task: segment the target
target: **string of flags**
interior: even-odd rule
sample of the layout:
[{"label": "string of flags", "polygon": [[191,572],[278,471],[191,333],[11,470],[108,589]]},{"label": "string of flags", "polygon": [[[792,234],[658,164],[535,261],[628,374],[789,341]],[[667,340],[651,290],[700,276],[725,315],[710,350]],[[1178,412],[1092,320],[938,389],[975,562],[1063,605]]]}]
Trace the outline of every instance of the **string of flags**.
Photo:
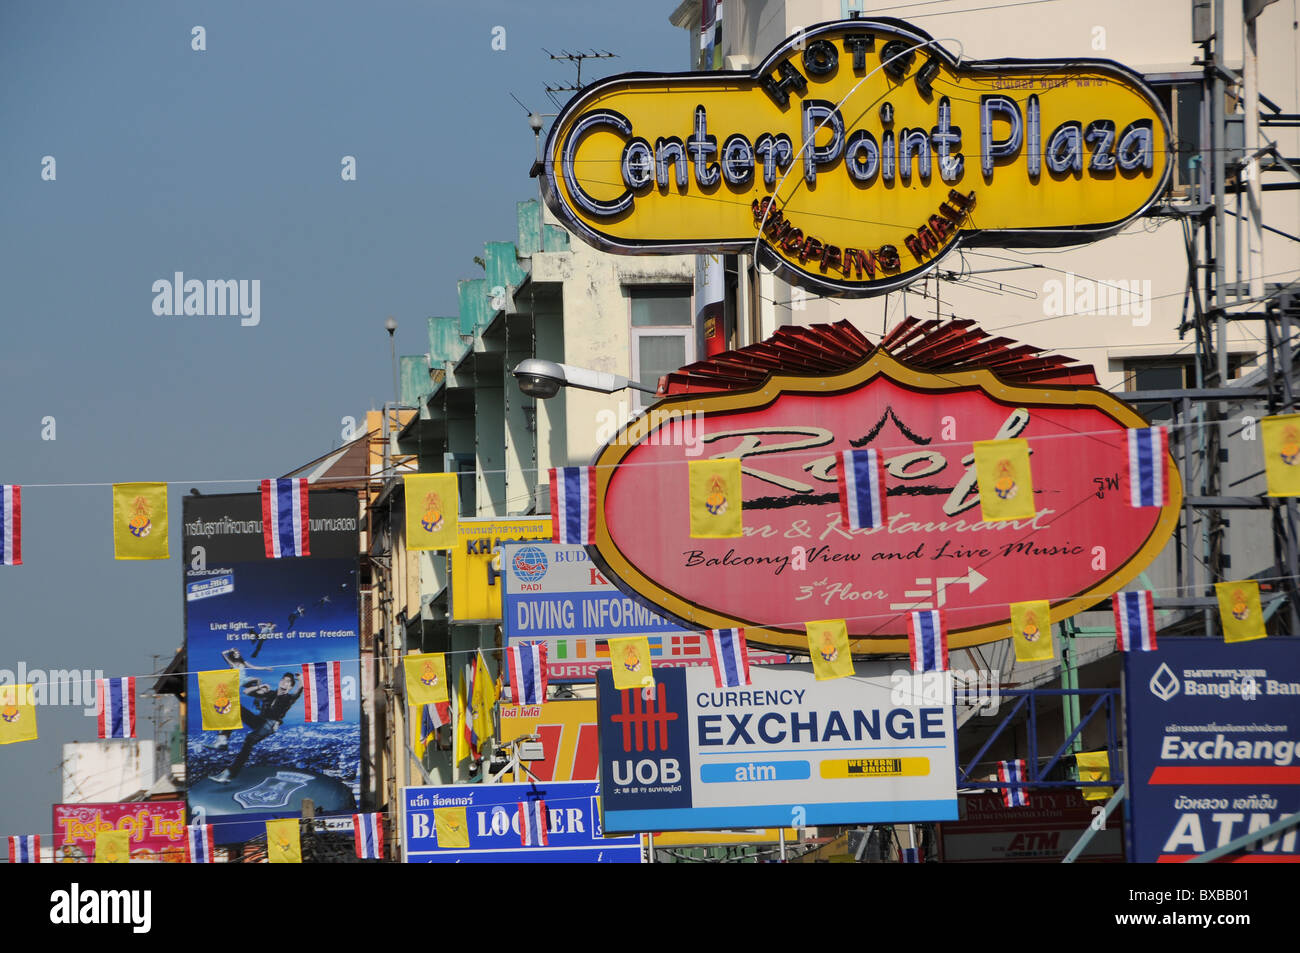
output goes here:
[{"label": "string of flags", "polygon": [[103,739],[136,738],[136,709],[135,676],[96,679],[96,699],[98,738]]},{"label": "string of flags", "polygon": [[518,802],[518,811],[520,822],[521,846],[548,846],[548,817],[545,801],[539,800],[525,802]]},{"label": "string of flags", "polygon": [[[972,442],[982,519],[987,522],[1033,518],[1036,512],[1028,439],[1014,438]],[[168,538],[167,482],[112,484],[115,558],[125,560],[169,559]],[[742,535],[741,460],[727,458],[688,462],[690,533],[692,538],[734,538]],[[403,474],[407,502],[407,548],[418,551],[451,549],[456,544],[459,507],[458,473]],[[309,484],[307,479],[261,479],[264,548],[267,558],[310,556]],[[843,520],[854,530],[882,527],[887,511],[886,469],[878,449],[844,451],[838,455],[837,482]],[[598,517],[596,472],[592,467],[549,468],[553,542],[594,544]],[[1165,506],[1169,499],[1167,459],[1170,426],[1127,429],[1129,498],[1133,507]],[[1259,421],[1268,496],[1300,497],[1300,413],[1266,417]],[[0,483],[0,566],[22,566],[22,486]],[[1039,441],[1058,436],[1088,436],[1080,433],[1035,437]]]},{"label": "string of flags", "polygon": [[710,661],[717,688],[733,688],[751,685],[747,644],[743,628],[710,629],[708,640],[711,648]]},{"label": "string of flags", "polygon": [[910,615],[909,644],[911,667],[913,672],[940,672],[947,671],[949,667],[947,634],[942,610],[913,611]]},{"label": "string of flags", "polygon": [[548,680],[547,665],[547,645],[543,642],[533,642],[522,645],[507,647],[506,652],[506,666],[510,674],[513,697],[515,704],[533,705],[541,704],[545,699]]},{"label": "string of flags", "polygon": [[191,825],[186,827],[187,860],[191,863],[213,863],[213,827],[210,823],[205,825]]}]

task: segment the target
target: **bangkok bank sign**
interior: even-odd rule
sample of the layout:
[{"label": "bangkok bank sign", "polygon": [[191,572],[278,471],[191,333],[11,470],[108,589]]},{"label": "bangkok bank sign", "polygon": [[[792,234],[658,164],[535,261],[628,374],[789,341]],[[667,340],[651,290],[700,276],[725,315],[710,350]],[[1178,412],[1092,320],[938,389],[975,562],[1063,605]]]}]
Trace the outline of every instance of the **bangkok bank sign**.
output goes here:
[{"label": "bangkok bank sign", "polygon": [[788,39],[751,72],[620,75],[592,84],[570,101],[552,125],[542,165],[542,184],[549,206],[564,223],[591,244],[619,253],[752,252],[794,282],[829,296],[884,294],[925,274],[958,245],[1076,244],[1112,233],[1145,210],[1163,189],[1171,166],[1169,123],[1155,95],[1136,73],[1106,59],[962,61],[921,30],[894,19],[863,19],[822,24]]},{"label": "bangkok bank sign", "polygon": [[[950,362],[942,372],[921,371],[878,347],[864,361],[840,373],[769,377],[753,388],[664,398],[596,454],[600,506],[593,556],[626,589],[693,629],[745,627],[752,643],[807,653],[805,621],[845,618],[855,654],[906,652],[909,612],[943,609],[953,648],[1009,638],[1010,603],[1047,599],[1055,622],[1096,605],[1134,579],[1159,553],[1175,529],[1183,489],[1171,456],[1163,460],[1171,493],[1165,507],[1130,506],[1127,429],[1147,426],[1136,412],[1099,387],[1026,382],[1012,383],[975,363]],[[1025,438],[1030,452],[1035,514],[1031,518],[983,522],[971,443],[1004,438]],[[742,537],[697,539],[690,534],[689,460],[732,458],[742,462]],[[886,517],[877,529],[852,530],[842,523],[836,471],[842,450],[876,448],[885,465]],[[683,419],[702,429],[698,445],[678,439]],[[735,364],[752,349],[730,353]]]}]

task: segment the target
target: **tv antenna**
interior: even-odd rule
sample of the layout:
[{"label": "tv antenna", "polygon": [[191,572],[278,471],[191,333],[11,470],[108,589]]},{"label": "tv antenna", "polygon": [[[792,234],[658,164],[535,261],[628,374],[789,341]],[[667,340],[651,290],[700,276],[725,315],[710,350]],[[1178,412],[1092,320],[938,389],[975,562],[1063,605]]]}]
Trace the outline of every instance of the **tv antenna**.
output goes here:
[{"label": "tv antenna", "polygon": [[559,55],[543,48],[552,61],[567,61],[573,63],[576,68],[576,85],[545,85],[544,90],[558,109],[562,104],[555,95],[559,93],[580,91],[584,86],[581,77],[583,62],[588,59],[599,59],[614,58],[618,55],[606,50],[597,51],[593,49],[585,52],[581,51],[577,52],[562,51]]}]

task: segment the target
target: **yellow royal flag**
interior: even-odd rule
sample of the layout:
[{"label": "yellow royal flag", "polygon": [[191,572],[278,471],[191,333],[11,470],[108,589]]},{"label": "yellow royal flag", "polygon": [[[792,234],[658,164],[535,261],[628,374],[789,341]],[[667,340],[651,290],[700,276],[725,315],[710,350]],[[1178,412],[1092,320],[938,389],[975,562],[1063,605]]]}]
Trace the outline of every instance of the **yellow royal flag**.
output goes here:
[{"label": "yellow royal flag", "polygon": [[1032,601],[1012,604],[1010,608],[1010,624],[1016,660],[1026,662],[1050,660],[1055,657],[1051,630],[1050,603],[1046,601]]},{"label": "yellow royal flag", "polygon": [[1276,497],[1300,496],[1300,413],[1262,418],[1259,423],[1262,439],[1268,495]]},{"label": "yellow royal flag", "polygon": [[434,808],[435,829],[437,845],[440,849],[459,848],[469,848],[467,809],[462,807]]},{"label": "yellow royal flag", "polygon": [[439,653],[424,653],[404,656],[404,665],[406,681],[407,703],[413,706],[420,706],[450,701],[447,682],[445,654]]},{"label": "yellow royal flag", "polygon": [[302,863],[299,829],[299,821],[296,817],[278,820],[270,820],[266,821],[267,841],[267,858],[269,863]]},{"label": "yellow royal flag", "polygon": [[462,670],[459,676],[457,691],[453,745],[455,763],[458,764],[472,755],[469,746],[469,725],[467,721],[468,707],[468,697],[465,672]]},{"label": "yellow royal flag", "polygon": [[805,622],[810,655],[816,680],[826,680],[852,676],[854,669],[845,620],[824,620]]},{"label": "yellow royal flag", "polygon": [[203,731],[222,730],[237,730],[243,727],[241,710],[240,687],[240,669],[225,669],[224,670],[204,671],[198,673],[202,725]]},{"label": "yellow royal flag", "polygon": [[408,550],[449,550],[454,548],[457,542],[458,510],[458,474],[411,474],[404,477],[406,505],[406,544]]},{"label": "yellow royal flag", "polygon": [[121,560],[167,559],[169,555],[168,540],[167,483],[122,483],[113,486],[113,519],[115,558]]},{"label": "yellow royal flag", "polygon": [[126,830],[101,830],[95,834],[95,850],[94,863],[130,863],[130,832]]},{"label": "yellow royal flag", "polygon": [[1032,485],[1028,442],[1023,439],[974,441],[973,450],[983,522],[1034,518],[1036,512]]},{"label": "yellow royal flag", "polygon": [[[1076,755],[1076,761],[1079,781],[1110,781],[1109,756],[1107,751],[1100,752],[1080,753]],[[1081,795],[1086,800],[1107,800],[1114,794],[1114,788],[1089,786],[1080,788]]]},{"label": "yellow royal flag", "polygon": [[695,538],[732,538],[742,536],[741,462],[737,459],[689,461],[689,485],[690,537]]},{"label": "yellow royal flag", "polygon": [[1258,581],[1235,581],[1215,584],[1222,628],[1225,642],[1239,642],[1267,637],[1264,623]]},{"label": "yellow royal flag", "polygon": [[654,685],[651,661],[651,653],[648,638],[644,636],[608,639],[609,654],[615,689],[626,689],[649,688]]},{"label": "yellow royal flag", "polygon": [[0,745],[38,739],[35,704],[31,684],[9,684],[0,686]]},{"label": "yellow royal flag", "polygon": [[499,697],[495,681],[492,677],[483,654],[479,652],[476,659],[476,669],[473,682],[473,691],[472,706],[474,714],[472,726],[477,747],[482,751],[486,739],[494,734],[494,710]]}]

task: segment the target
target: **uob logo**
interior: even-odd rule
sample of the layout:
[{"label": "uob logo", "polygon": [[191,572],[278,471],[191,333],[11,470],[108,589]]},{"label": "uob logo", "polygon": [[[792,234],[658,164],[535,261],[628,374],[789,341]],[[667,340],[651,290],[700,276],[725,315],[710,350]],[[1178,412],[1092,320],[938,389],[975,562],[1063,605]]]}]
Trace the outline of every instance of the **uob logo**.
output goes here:
[{"label": "uob logo", "polygon": [[[670,746],[669,727],[680,718],[678,712],[669,710],[668,691],[663,682],[656,682],[654,691],[635,689],[618,691],[620,711],[611,718],[617,729],[621,729],[622,751],[629,754],[645,752],[667,752]],[[611,763],[613,781],[619,785],[634,785],[674,784],[681,781],[681,766],[678,759],[661,757],[645,758],[615,758]]]}]

